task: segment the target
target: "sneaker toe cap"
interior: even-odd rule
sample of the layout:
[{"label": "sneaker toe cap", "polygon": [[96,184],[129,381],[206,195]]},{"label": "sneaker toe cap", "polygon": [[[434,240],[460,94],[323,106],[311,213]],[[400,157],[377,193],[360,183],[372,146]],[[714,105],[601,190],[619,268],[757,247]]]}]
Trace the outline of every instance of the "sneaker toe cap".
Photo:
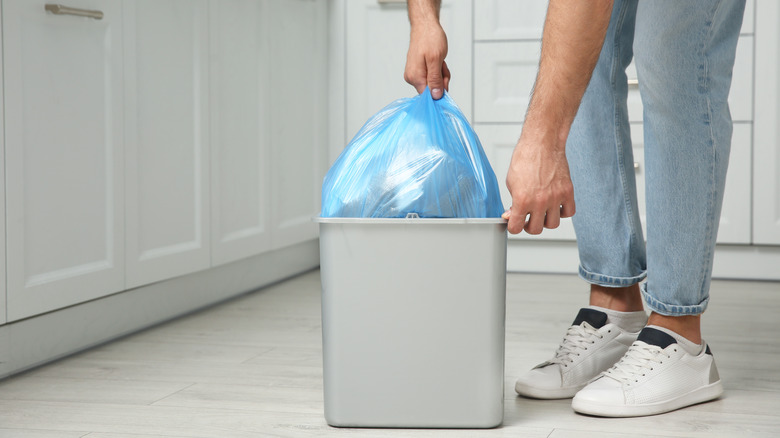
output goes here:
[{"label": "sneaker toe cap", "polygon": [[604,377],[600,377],[586,386],[575,395],[575,399],[581,402],[587,402],[602,405],[621,405],[625,404],[625,396],[621,383],[611,378]]},{"label": "sneaker toe cap", "polygon": [[559,389],[562,383],[560,370],[557,365],[549,365],[545,367],[532,369],[518,378],[516,386],[520,387],[524,386],[542,389]]}]

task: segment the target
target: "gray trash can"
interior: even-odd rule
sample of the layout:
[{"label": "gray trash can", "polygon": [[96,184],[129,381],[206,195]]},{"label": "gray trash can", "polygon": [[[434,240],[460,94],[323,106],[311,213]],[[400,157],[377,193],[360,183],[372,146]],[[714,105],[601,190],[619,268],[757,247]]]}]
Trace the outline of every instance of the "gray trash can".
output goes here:
[{"label": "gray trash can", "polygon": [[320,228],[322,292],[324,392],[325,417],[329,425],[348,427],[487,428],[499,426],[503,419],[506,260],[506,222],[501,219],[399,219],[317,218]]}]

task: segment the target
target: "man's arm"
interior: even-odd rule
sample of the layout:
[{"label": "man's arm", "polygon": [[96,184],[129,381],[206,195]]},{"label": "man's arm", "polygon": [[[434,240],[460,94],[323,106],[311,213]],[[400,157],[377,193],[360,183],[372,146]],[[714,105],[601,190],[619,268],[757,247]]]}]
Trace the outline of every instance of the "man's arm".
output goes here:
[{"label": "man's arm", "polygon": [[575,212],[574,193],[565,152],[565,147],[570,128],[599,56],[610,20],[613,1],[550,0],[543,35],[540,65],[521,135],[513,154],[506,182],[512,197],[511,210],[503,215],[508,220],[508,231],[518,233],[524,229],[531,234],[540,234],[544,228],[557,228],[561,217],[571,217]]},{"label": "man's arm", "polygon": [[440,0],[408,0],[408,11],[411,28],[410,41],[404,77],[406,81],[415,87],[419,94],[428,86],[434,99],[442,98],[443,90],[448,89],[450,77],[449,69],[444,61],[448,50],[446,36],[439,22]]}]

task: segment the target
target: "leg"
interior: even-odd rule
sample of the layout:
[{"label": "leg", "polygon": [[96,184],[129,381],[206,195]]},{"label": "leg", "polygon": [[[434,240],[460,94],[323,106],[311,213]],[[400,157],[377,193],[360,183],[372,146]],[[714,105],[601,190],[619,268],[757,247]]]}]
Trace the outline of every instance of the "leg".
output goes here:
[{"label": "leg", "polygon": [[738,34],[745,4],[745,0],[692,1],[656,0],[640,3],[637,13],[635,51],[641,93],[645,110],[645,141],[647,178],[648,282],[643,292],[646,303],[652,311],[650,322],[621,360],[578,393],[571,403],[575,411],[599,416],[629,416],[652,415],[715,399],[722,394],[722,386],[710,348],[700,340],[700,315],[707,307],[713,254],[718,226],[730,144],[731,124],[727,100]]},{"label": "leg", "polygon": [[614,5],[611,20],[598,62],[570,133],[567,153],[575,189],[577,212],[574,218],[581,261],[580,275],[594,287],[590,302],[601,309],[587,308],[581,309],[553,357],[520,377],[515,387],[518,394],[538,398],[569,398],[600,373],[614,364],[627,350],[646,321],[637,284],[644,276],[644,243],[637,213],[635,184],[626,105],[627,87],[625,67],[630,63],[637,1],[633,0],[617,0]]},{"label": "leg", "polygon": [[606,288],[618,288],[614,292],[633,294],[630,308],[614,310],[642,310],[635,285],[645,277],[646,268],[644,239],[638,214],[632,149],[626,103],[628,87],[625,71],[633,56],[632,49],[637,1],[616,1],[613,15],[599,60],[572,127],[567,145],[567,155],[574,187],[577,212],[573,218],[580,257],[580,277],[593,285],[591,301],[601,301],[600,293]]},{"label": "leg", "polygon": [[[718,228],[730,148],[732,126],[727,102],[736,47],[745,1],[724,1],[692,2],[657,1],[640,3],[635,46],[636,61],[645,117],[644,123],[647,179],[647,252],[649,277],[643,292],[646,303],[654,313],[652,319],[660,324],[667,324],[670,317],[702,314],[707,307],[715,241]],[[693,342],[700,342],[699,318],[686,318],[675,323]]]}]

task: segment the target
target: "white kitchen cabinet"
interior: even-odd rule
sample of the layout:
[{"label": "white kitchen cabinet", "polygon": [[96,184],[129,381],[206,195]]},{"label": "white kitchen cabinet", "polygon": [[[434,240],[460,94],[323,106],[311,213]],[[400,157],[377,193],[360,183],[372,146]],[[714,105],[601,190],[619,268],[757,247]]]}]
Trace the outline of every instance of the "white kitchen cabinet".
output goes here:
[{"label": "white kitchen cabinet", "polygon": [[539,41],[523,41],[519,42],[504,42],[474,43],[474,122],[479,123],[505,122],[518,123],[523,121],[537,73],[541,46]]},{"label": "white kitchen cabinet", "polygon": [[127,205],[126,236],[127,288],[132,287],[204,269],[210,266],[209,130],[208,31],[208,3],[204,0],[138,0],[124,3],[125,28],[126,164],[126,193]]},{"label": "white kitchen cabinet", "polygon": [[543,27],[547,9],[547,2],[534,1],[500,0],[479,0],[474,3],[474,41],[504,40],[541,40]]},{"label": "white kitchen cabinet", "polygon": [[751,244],[751,173],[752,127],[752,123],[734,122],[730,157],[718,234],[717,243],[722,244]]},{"label": "white kitchen cabinet", "polygon": [[319,213],[321,182],[327,167],[328,151],[327,113],[328,109],[327,2],[298,0],[288,2],[243,0],[230,2],[212,1],[210,13],[212,122],[212,265],[220,264],[316,238],[317,226],[311,219]]},{"label": "white kitchen cabinet", "polygon": [[780,30],[777,24],[780,20],[780,3],[772,0],[756,1],[756,19],[755,28],[756,46],[755,75],[756,81],[753,156],[753,201],[752,206],[753,244],[780,245],[780,79]]},{"label": "white kitchen cabinet", "polygon": [[102,19],[68,15],[55,15],[44,10],[44,1],[22,0],[3,0],[3,34],[5,110],[7,273],[7,320],[12,321],[124,290],[124,212],[122,41],[121,0],[72,0],[68,6],[103,12]]},{"label": "white kitchen cabinet", "polygon": [[[381,3],[376,0],[349,0],[345,2],[346,26],[346,71],[343,85],[346,93],[346,130],[347,140],[352,138],[367,119],[388,104],[399,98],[413,96],[417,93],[412,86],[406,83],[403,77],[409,41],[409,24],[406,6],[404,2]],[[465,0],[444,0],[441,7],[440,22],[448,37],[448,53],[446,61],[452,75],[449,92],[467,118],[471,121],[472,51],[472,2]]]},{"label": "white kitchen cabinet", "polygon": [[[5,157],[4,136],[1,134],[4,133],[4,116],[3,105],[0,105],[0,248],[4,249],[6,240],[5,225]],[[6,322],[6,251],[0,249],[0,326]],[[3,82],[2,44],[0,44],[0,83]],[[0,36],[3,31],[2,18],[2,8],[0,8]],[[0,102],[3,102],[3,90],[0,86]]]},{"label": "white kitchen cabinet", "polygon": [[230,2],[210,1],[210,32],[211,62],[210,71],[211,93],[211,192],[212,212],[211,255],[212,265],[222,264],[260,253],[270,248],[271,215],[270,200],[270,174],[273,168],[270,158],[269,119],[272,108],[269,101],[270,71],[274,66],[269,60],[267,31],[262,20],[268,13],[268,2],[253,0],[235,0]]},{"label": "white kitchen cabinet", "polygon": [[275,249],[316,238],[318,229],[312,219],[320,210],[321,185],[328,163],[328,134],[327,130],[328,90],[327,1],[294,0],[284,2],[268,1],[263,19],[268,47],[268,59],[272,60],[266,85],[267,109],[267,139],[270,153],[269,168],[271,177],[270,190],[271,234],[271,248]]}]

